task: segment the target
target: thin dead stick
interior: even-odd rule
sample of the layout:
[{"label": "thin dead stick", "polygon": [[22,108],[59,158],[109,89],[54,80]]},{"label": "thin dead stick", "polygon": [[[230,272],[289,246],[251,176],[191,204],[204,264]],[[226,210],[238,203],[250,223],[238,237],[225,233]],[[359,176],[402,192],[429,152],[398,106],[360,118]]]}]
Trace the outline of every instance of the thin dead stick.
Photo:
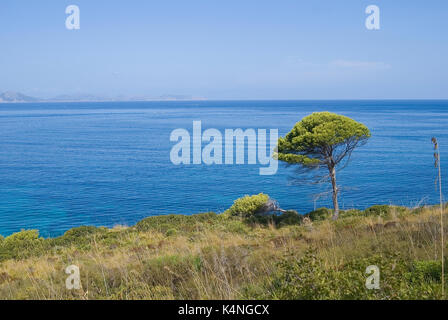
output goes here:
[{"label": "thin dead stick", "polygon": [[442,263],[442,273],[441,277],[442,281],[442,298],[446,297],[445,296],[444,291],[444,238],[443,215],[443,204],[442,183],[441,168],[440,155],[440,151],[438,145],[437,139],[433,136],[432,141],[436,152],[434,154],[435,160],[435,164],[438,169],[439,194],[440,200],[440,212],[441,234],[441,243],[442,249],[441,253]]},{"label": "thin dead stick", "polygon": [[438,158],[439,160],[438,165],[439,183],[440,209],[441,229],[441,240],[442,252],[441,256],[442,260],[442,295],[443,299],[445,297],[444,290],[444,236],[443,215],[443,205],[442,184],[441,169],[440,156],[440,152],[438,148]]}]

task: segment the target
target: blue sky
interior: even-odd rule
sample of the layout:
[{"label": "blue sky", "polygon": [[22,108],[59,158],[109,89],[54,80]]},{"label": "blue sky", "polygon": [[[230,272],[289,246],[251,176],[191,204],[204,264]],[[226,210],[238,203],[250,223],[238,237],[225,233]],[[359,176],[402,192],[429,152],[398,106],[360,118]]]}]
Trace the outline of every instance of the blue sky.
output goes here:
[{"label": "blue sky", "polygon": [[[46,1],[1,0],[0,7],[0,91],[13,90],[40,97],[49,97],[61,94],[88,93],[100,95],[158,96],[164,94],[181,94],[218,99],[424,99],[448,99],[448,0],[419,1],[389,0],[300,1],[296,0],[182,0],[136,1],[62,0]],[[371,4],[378,5],[381,11],[381,30],[372,31],[365,28],[365,8]],[[65,29],[65,8],[72,4],[78,5],[81,12],[81,30]]]}]

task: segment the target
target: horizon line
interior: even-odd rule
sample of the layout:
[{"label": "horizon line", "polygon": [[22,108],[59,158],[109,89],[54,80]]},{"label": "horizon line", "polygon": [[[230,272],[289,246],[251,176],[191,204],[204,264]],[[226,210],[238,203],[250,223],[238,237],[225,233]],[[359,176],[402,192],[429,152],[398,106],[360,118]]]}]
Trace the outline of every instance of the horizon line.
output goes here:
[{"label": "horizon line", "polygon": [[213,102],[222,101],[448,101],[448,98],[334,98],[336,99],[328,98],[322,99],[314,98],[306,99],[294,98],[290,99],[274,98],[267,98],[263,99],[253,98],[235,98],[225,99],[215,98],[217,99],[201,98],[196,99],[157,99],[135,100],[115,100],[111,99],[97,100],[65,100],[43,99],[37,99],[34,101],[0,101],[0,104],[21,104],[44,103],[87,103],[94,102],[99,103],[103,102],[107,103],[116,102],[118,103],[123,102],[204,102],[209,101]]}]

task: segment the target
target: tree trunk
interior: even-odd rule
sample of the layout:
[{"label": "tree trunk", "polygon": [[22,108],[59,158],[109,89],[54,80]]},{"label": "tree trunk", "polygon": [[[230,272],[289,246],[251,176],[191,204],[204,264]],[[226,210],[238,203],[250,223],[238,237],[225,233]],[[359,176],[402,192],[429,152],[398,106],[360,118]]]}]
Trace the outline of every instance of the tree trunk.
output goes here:
[{"label": "tree trunk", "polygon": [[337,220],[339,215],[338,193],[338,190],[336,182],[336,173],[335,166],[333,166],[329,168],[332,186],[332,191],[333,189],[332,195],[333,205],[334,209],[333,220]]}]

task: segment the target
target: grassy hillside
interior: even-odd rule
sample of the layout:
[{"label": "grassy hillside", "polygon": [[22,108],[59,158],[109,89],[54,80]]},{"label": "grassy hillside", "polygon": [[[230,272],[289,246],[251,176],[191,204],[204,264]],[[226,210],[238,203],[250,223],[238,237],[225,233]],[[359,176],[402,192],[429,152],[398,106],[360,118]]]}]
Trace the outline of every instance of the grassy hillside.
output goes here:
[{"label": "grassy hillside", "polygon": [[[82,227],[69,230],[61,237],[49,239],[40,238],[36,230],[23,231],[0,240],[0,298],[5,299],[441,299],[441,281],[439,208],[435,207],[413,209],[389,206],[374,206],[364,211],[352,210],[342,212],[339,221],[331,221],[331,210],[320,209],[304,216],[289,211],[278,217],[269,217],[257,213],[267,198],[263,194],[236,201],[233,207],[222,214],[208,213],[189,216],[175,215],[152,217],[143,220],[131,227],[118,226],[113,228]],[[82,288],[78,290],[67,290],[65,286],[66,275],[65,268],[69,265],[77,265],[80,269]],[[367,290],[365,286],[365,268],[370,265],[378,265],[381,273],[380,290]]]}]

